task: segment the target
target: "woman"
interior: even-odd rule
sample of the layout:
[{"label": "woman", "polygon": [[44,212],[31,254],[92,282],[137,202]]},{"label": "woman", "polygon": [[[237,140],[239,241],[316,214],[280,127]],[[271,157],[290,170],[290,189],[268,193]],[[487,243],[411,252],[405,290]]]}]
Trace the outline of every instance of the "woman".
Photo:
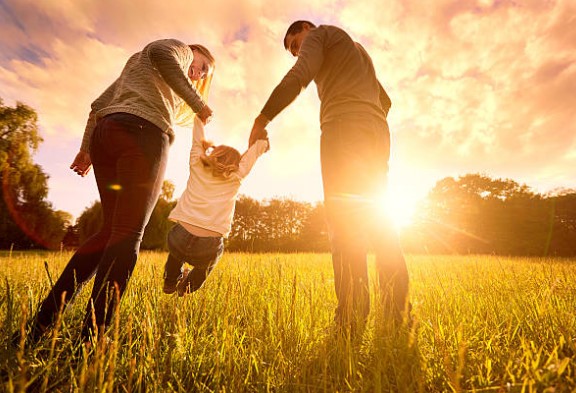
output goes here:
[{"label": "woman", "polygon": [[214,68],[214,58],[206,48],[200,45],[187,45],[173,38],[151,42],[141,51],[130,57],[118,79],[93,102],[80,150],[70,168],[81,176],[86,176],[93,165],[101,201],[104,220],[103,228],[79,248],[69,262],[58,280],[40,307],[30,333],[33,339],[39,338],[54,321],[60,309],[66,305],[76,291],[96,273],[93,291],[86,312],[81,338],[86,343],[95,332],[93,328],[103,329],[108,326],[135,266],[144,230],[159,196],[164,175],[169,147],[174,138],[172,123],[189,124],[196,115],[205,125],[213,114],[206,100]]}]

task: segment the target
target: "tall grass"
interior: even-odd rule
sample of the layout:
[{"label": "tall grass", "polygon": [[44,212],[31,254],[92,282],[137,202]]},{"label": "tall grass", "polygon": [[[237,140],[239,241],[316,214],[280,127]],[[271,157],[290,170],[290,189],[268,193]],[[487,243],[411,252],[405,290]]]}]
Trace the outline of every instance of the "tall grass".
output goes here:
[{"label": "tall grass", "polygon": [[499,392],[553,392],[576,391],[575,363],[576,349],[576,261],[553,259],[531,259],[478,256],[408,256],[413,322],[412,326],[391,327],[373,295],[372,311],[364,335],[350,339],[335,334],[332,321],[336,302],[330,256],[317,254],[225,254],[201,291],[182,297],[163,295],[161,275],[166,254],[143,252],[112,327],[100,339],[89,356],[76,344],[90,289],[84,288],[50,332],[36,346],[11,346],[8,339],[34,312],[56,278],[70,257],[69,253],[15,253],[1,255],[0,321],[1,337],[5,337],[0,356],[3,391],[204,392]]}]

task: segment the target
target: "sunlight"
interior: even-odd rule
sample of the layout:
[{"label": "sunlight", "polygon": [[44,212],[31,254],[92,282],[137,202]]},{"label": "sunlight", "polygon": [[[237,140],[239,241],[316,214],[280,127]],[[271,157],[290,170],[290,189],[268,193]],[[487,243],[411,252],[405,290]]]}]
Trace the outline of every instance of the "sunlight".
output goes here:
[{"label": "sunlight", "polygon": [[413,223],[418,205],[426,196],[430,186],[426,181],[414,181],[417,177],[410,171],[408,166],[404,166],[402,171],[396,170],[390,174],[388,188],[385,195],[382,196],[380,203],[383,213],[388,215],[393,224],[398,231],[407,228]]},{"label": "sunlight", "polygon": [[379,205],[383,213],[389,216],[397,231],[405,228],[412,224],[418,198],[413,196],[398,192],[390,192],[380,198],[381,200]]}]

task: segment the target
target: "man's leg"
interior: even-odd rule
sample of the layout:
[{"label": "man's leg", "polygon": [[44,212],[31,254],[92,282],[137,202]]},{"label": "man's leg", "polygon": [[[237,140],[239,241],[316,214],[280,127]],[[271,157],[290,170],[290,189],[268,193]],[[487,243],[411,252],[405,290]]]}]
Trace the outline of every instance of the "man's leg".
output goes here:
[{"label": "man's leg", "polygon": [[397,235],[393,227],[389,221],[385,220],[376,231],[373,237],[373,242],[376,253],[376,260],[378,271],[380,293],[384,306],[385,312],[393,318],[396,322],[401,322],[405,312],[409,312],[408,294],[409,280],[408,272],[406,264],[399,242]]},{"label": "man's leg", "polygon": [[335,320],[344,327],[354,327],[355,322],[364,322],[369,312],[369,287],[366,256],[368,237],[362,220],[366,203],[358,186],[358,179],[362,177],[363,169],[362,151],[356,150],[363,147],[353,138],[354,130],[349,122],[335,122],[323,128],[321,140],[321,158],[326,216],[330,234],[336,293],[338,301]]},{"label": "man's leg", "polygon": [[364,152],[365,156],[366,170],[367,193],[374,195],[374,206],[363,219],[370,237],[371,243],[376,255],[376,261],[378,273],[381,299],[386,313],[391,316],[397,321],[401,321],[403,312],[407,306],[408,296],[408,273],[404,257],[402,253],[397,233],[383,205],[387,189],[389,142],[389,135],[387,123],[381,123],[370,135],[371,141],[366,143],[367,147]]}]

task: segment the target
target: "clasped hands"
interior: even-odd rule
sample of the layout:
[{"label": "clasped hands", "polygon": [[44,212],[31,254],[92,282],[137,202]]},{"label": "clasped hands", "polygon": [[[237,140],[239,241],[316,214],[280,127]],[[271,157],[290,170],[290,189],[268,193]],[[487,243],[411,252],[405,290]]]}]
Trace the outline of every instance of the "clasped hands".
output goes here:
[{"label": "clasped hands", "polygon": [[268,139],[268,134],[265,128],[269,121],[263,114],[260,114],[255,120],[249,139],[249,146],[252,146],[256,141],[261,139],[268,141],[268,147],[266,150],[267,152],[270,148],[270,143]]}]

